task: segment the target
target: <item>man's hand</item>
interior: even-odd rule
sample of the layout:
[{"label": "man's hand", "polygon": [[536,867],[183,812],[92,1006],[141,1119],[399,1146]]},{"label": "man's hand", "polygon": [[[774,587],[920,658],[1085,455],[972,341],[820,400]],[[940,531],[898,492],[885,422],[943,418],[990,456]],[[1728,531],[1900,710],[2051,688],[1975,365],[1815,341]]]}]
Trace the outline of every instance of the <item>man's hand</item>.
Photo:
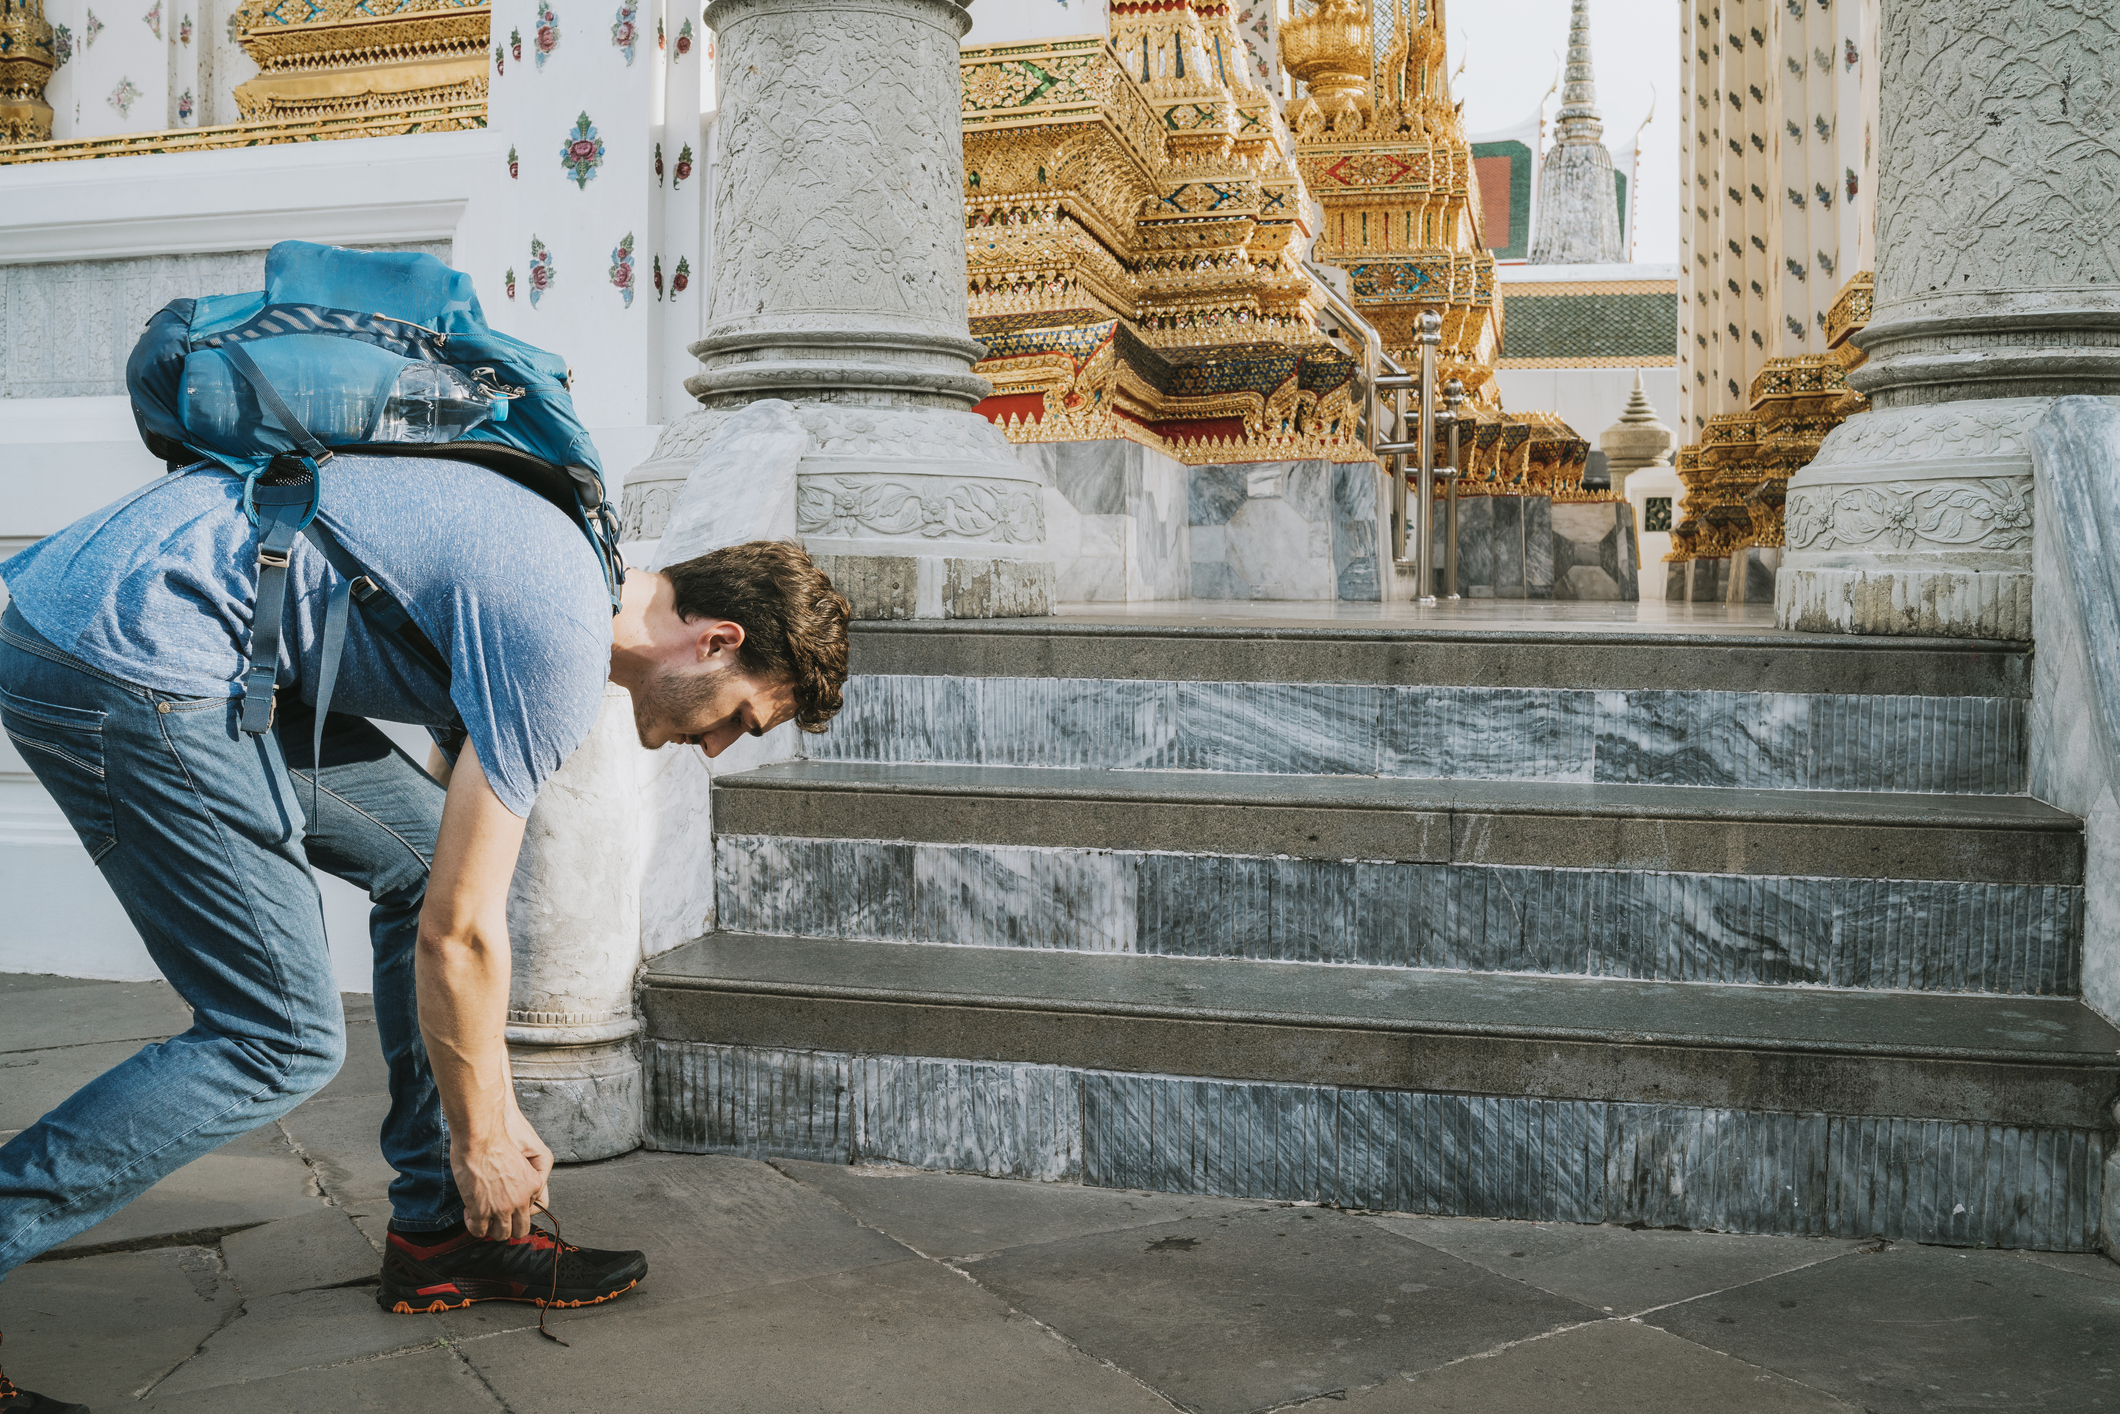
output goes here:
[{"label": "man's hand", "polygon": [[472,1236],[505,1241],[527,1236],[534,1205],[549,1205],[548,1178],[553,1161],[551,1152],[510,1098],[503,1142],[473,1148],[452,1133],[450,1158],[459,1193],[465,1203],[464,1222]]},{"label": "man's hand", "polygon": [[419,926],[416,965],[420,1025],[450,1131],[450,1162],[465,1206],[465,1223],[474,1236],[506,1240],[527,1234],[534,1204],[544,1200],[552,1156],[516,1107],[505,1044],[511,958],[505,904],[526,824],[494,795],[474,750],[467,743],[451,776]]}]

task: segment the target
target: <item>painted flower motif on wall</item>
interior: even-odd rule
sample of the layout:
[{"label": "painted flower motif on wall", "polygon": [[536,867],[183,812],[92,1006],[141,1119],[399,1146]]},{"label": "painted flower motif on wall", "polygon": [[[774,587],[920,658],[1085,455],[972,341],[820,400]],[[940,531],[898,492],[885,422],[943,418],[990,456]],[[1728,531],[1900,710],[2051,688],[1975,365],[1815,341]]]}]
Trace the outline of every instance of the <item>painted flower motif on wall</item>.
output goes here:
[{"label": "painted flower motif on wall", "polygon": [[1852,37],[1844,39],[1845,48],[1843,57],[1845,70],[1852,72],[1860,62],[1861,55]]},{"label": "painted flower motif on wall", "polygon": [[542,241],[533,235],[531,242],[531,261],[528,272],[529,298],[533,308],[538,305],[542,296],[551,286],[555,277],[553,263],[548,249]]},{"label": "painted flower motif on wall", "polygon": [[692,23],[688,17],[682,24],[675,38],[673,62],[684,58],[693,48],[693,32]]},{"label": "painted flower motif on wall", "polygon": [[693,169],[693,155],[691,146],[685,143],[678,154],[672,175],[671,188],[675,192],[681,185],[682,181],[690,177]]},{"label": "painted flower motif on wall", "polygon": [[192,91],[187,88],[177,99],[177,116],[179,124],[188,125],[192,120],[195,110],[195,103]]},{"label": "painted flower motif on wall", "polygon": [[143,21],[148,25],[151,31],[158,40],[162,38],[162,9],[161,0],[156,0],[155,4],[149,9],[143,17]]},{"label": "painted flower motif on wall", "polygon": [[537,13],[537,22],[534,36],[535,62],[541,70],[548,56],[556,50],[559,39],[556,13],[549,0],[541,0]]},{"label": "painted flower motif on wall", "polygon": [[104,28],[104,24],[91,10],[86,11],[86,18],[84,28],[84,49],[92,47],[97,38]]},{"label": "painted flower motif on wall", "polygon": [[519,27],[511,30],[509,42],[512,57],[519,63],[522,57],[522,41]]},{"label": "painted flower motif on wall", "polygon": [[141,92],[129,78],[122,78],[107,98],[108,104],[122,116],[129,117],[129,108],[141,97]]},{"label": "painted flower motif on wall", "polygon": [[188,46],[192,42],[193,32],[193,20],[188,14],[181,18],[179,26],[179,35],[180,43]]},{"label": "painted flower motif on wall", "polygon": [[1859,176],[1853,168],[1844,168],[1844,174],[1845,190],[1847,199],[1851,201],[1856,199],[1859,189]]},{"label": "painted flower motif on wall", "polygon": [[576,125],[563,142],[562,155],[563,170],[577,183],[579,189],[584,189],[604,160],[605,146],[585,110],[578,117]]},{"label": "painted flower motif on wall", "polygon": [[504,75],[506,53],[504,45],[497,41],[494,46],[494,57],[496,75]]},{"label": "painted flower motif on wall", "polygon": [[506,298],[512,301],[516,298],[517,287],[516,282],[516,275],[513,267],[507,267],[504,276],[504,289]]},{"label": "painted flower motif on wall", "polygon": [[74,50],[72,33],[68,26],[61,24],[54,26],[54,45],[55,69],[62,67],[72,59]]},{"label": "painted flower motif on wall", "polygon": [[621,51],[628,66],[633,63],[638,36],[637,17],[637,0],[624,0],[618,10],[611,30],[613,46]]},{"label": "painted flower motif on wall", "polygon": [[666,36],[663,18],[658,14],[657,21],[656,38],[657,48],[660,53],[666,48]]},{"label": "painted flower motif on wall", "polygon": [[658,300],[663,299],[664,289],[664,276],[659,254],[652,258],[651,264],[652,282],[655,295]]},{"label": "painted flower motif on wall", "polygon": [[634,235],[628,232],[613,250],[609,277],[612,285],[620,291],[625,308],[630,308],[635,293]]},{"label": "painted flower motif on wall", "polygon": [[653,171],[659,187],[662,183],[665,173],[664,157],[661,144],[658,142],[653,145]]},{"label": "painted flower motif on wall", "polygon": [[224,28],[228,41],[233,44],[239,42],[242,32],[242,13],[241,9],[236,9],[227,16],[224,22]]},{"label": "painted flower motif on wall", "polygon": [[681,257],[677,264],[671,283],[671,290],[673,297],[677,294],[684,292],[689,283],[690,271],[688,259]]},{"label": "painted flower motif on wall", "polygon": [[507,157],[507,166],[510,179],[519,179],[519,156],[516,148],[511,144]]}]

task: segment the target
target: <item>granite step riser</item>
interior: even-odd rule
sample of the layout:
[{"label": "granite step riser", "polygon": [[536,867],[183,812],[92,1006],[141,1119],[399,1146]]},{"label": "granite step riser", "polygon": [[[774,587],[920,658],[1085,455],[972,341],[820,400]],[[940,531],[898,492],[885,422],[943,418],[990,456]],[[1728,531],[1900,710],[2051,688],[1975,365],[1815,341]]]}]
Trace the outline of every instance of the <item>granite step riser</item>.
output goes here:
[{"label": "granite step riser", "polygon": [[1330,1204],[1353,1209],[1814,1236],[1891,1238],[1943,1245],[2096,1251],[2109,1134],[2096,1129],[1590,1100],[1485,1096],[1116,1072],[1069,1067],[650,1040],[645,1047],[650,1145],[670,1151],[882,1163],[1095,1186]]},{"label": "granite step riser", "polygon": [[1848,988],[2077,996],[2080,984],[2083,889],[2065,884],[1840,878],[1344,860],[726,834],[715,844],[719,927],[737,932],[944,944],[1708,982],[1824,985]]},{"label": "granite step riser", "polygon": [[2026,701],[2013,697],[1926,697],[1661,690],[1647,691],[1047,678],[855,676],[847,683],[845,708],[827,733],[804,743],[816,760],[1510,780],[2013,795],[2026,789]]}]

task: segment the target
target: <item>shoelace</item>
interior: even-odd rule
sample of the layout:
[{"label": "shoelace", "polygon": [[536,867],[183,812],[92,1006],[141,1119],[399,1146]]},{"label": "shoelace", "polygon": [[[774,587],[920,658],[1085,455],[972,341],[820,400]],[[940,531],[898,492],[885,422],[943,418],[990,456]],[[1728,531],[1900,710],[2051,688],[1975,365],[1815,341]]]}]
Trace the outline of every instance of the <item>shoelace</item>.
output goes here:
[{"label": "shoelace", "polygon": [[[534,1201],[535,1210],[544,1214],[552,1223],[551,1237],[553,1244],[552,1279],[548,1302],[541,1303],[539,1333],[547,1339],[571,1348],[571,1344],[547,1329],[547,1317],[556,1299],[559,1276],[559,1264],[563,1253],[580,1249],[565,1242],[561,1236],[557,1218],[545,1204]],[[0,1376],[0,1383],[4,1383],[4,1376]],[[533,1226],[532,1232],[540,1231]]]}]

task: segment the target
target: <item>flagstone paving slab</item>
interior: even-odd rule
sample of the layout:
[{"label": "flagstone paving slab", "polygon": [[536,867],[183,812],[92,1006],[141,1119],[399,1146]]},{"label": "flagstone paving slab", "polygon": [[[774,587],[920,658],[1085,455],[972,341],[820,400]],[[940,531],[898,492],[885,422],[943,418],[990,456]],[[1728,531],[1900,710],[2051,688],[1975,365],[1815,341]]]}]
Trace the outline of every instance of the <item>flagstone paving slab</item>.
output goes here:
[{"label": "flagstone paving slab", "polygon": [[225,1237],[221,1244],[230,1277],[247,1300],[376,1279],[380,1269],[379,1254],[345,1211],[333,1206],[310,1213],[278,1220]]},{"label": "flagstone paving slab", "polygon": [[1346,1401],[1347,1414],[1648,1414],[1699,1414],[1703,1411],[1741,1410],[1749,1414],[1857,1414],[1856,1406],[1664,1332],[1626,1321],[1612,1320],[1570,1330],[1356,1392]]},{"label": "flagstone paving slab", "polygon": [[1897,1245],[1764,1280],[1647,1316],[1644,1321],[1883,1414],[1952,1409],[2087,1409],[2120,1407],[2120,1292],[2112,1284],[2022,1260],[2014,1254]]},{"label": "flagstone paving slab", "polygon": [[507,1414],[475,1372],[452,1350],[438,1348],[392,1357],[179,1393],[158,1390],[141,1404],[125,1406],[149,1414],[409,1414]]},{"label": "flagstone paving slab", "polygon": [[878,1414],[882,1411],[1001,1411],[1022,1414],[1168,1414],[1171,1405],[1136,1381],[1081,1352],[947,1268],[909,1256],[900,1262],[815,1276],[721,1296],[571,1322],[562,1329],[572,1348],[562,1348],[526,1332],[462,1344],[461,1350],[510,1410],[552,1414],[699,1414]]},{"label": "flagstone paving slab", "polygon": [[1419,1216],[1390,1216],[1371,1219],[1378,1226],[1503,1275],[1584,1304],[1604,1314],[1629,1315],[1845,1255],[1858,1245],[1850,1241],[1628,1229],[1624,1227]]},{"label": "flagstone paving slab", "polygon": [[1600,1316],[1596,1310],[1525,1286],[1341,1212],[1300,1208],[1232,1213],[1012,1249],[964,1265],[967,1274],[1029,1315],[1063,1332],[1086,1352],[1127,1369],[1187,1409],[1228,1414],[1375,1384],[1407,1370],[1425,1369]]},{"label": "flagstone paving slab", "polygon": [[189,1358],[216,1330],[237,1317],[242,1296],[223,1271],[219,1253],[207,1248],[185,1247],[28,1264],[11,1271],[0,1285],[0,1329],[6,1337],[0,1360],[19,1385],[105,1410],[119,1407]]},{"label": "flagstone paving slab", "polygon": [[199,1351],[155,1389],[159,1393],[170,1395],[265,1379],[303,1369],[326,1367],[424,1347],[441,1347],[443,1333],[434,1317],[387,1314],[376,1305],[372,1289],[350,1289],[303,1292],[245,1300],[242,1316],[211,1336]]},{"label": "flagstone paving slab", "polygon": [[963,1256],[1088,1234],[1260,1208],[1259,1201],[1162,1194],[1055,1183],[1031,1183],[893,1167],[862,1167],[776,1160],[774,1165],[793,1178],[830,1196],[860,1219],[928,1256]]}]

